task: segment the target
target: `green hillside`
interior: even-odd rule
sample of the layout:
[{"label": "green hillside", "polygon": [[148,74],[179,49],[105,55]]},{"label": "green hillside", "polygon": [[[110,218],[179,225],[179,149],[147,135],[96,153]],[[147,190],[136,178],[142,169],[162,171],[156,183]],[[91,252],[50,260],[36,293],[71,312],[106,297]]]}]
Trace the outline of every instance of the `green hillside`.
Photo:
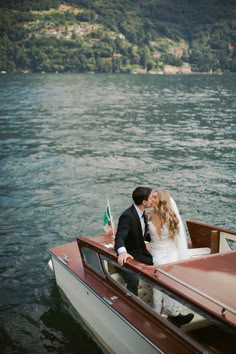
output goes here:
[{"label": "green hillside", "polygon": [[69,1],[47,0],[10,0],[6,1],[0,0],[0,71],[12,72],[16,71],[47,72],[145,72],[156,73],[223,72],[236,72],[236,2],[232,0],[144,0],[73,0]]}]

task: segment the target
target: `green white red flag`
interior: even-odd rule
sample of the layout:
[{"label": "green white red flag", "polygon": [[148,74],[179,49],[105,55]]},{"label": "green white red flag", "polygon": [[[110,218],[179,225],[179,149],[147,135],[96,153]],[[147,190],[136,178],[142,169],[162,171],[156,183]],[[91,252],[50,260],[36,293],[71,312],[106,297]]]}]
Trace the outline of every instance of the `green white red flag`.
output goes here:
[{"label": "green white red flag", "polygon": [[114,229],[114,225],[113,216],[112,218],[109,202],[109,200],[107,200],[107,204],[106,209],[104,215],[104,220],[103,225],[104,223],[104,229],[106,233],[107,233],[112,230],[113,236],[115,236],[114,233],[115,232]]}]

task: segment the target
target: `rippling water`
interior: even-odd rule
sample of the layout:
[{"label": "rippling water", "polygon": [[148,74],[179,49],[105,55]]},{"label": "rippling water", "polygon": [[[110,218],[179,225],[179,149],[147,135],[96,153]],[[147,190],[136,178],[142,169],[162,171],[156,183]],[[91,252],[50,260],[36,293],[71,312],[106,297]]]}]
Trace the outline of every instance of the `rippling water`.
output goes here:
[{"label": "rippling water", "polygon": [[78,235],[93,236],[103,233],[103,216],[106,205],[106,198],[109,197],[113,215],[116,220],[124,209],[131,204],[131,192],[138,185],[147,185],[156,188],[168,189],[175,199],[184,219],[192,219],[236,230],[235,194],[236,130],[236,77],[232,75],[214,76],[200,75],[182,76],[95,75],[0,75],[0,82],[0,261],[0,343],[1,353],[102,353],[97,345],[84,330],[68,313],[47,268],[48,248],[74,239]]}]

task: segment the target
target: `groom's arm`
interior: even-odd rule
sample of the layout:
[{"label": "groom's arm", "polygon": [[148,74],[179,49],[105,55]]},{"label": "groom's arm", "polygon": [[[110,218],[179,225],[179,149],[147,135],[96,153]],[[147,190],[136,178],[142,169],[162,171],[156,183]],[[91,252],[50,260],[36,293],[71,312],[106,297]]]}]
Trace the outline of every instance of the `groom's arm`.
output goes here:
[{"label": "groom's arm", "polygon": [[133,259],[133,256],[132,256],[128,253],[127,252],[125,244],[127,238],[129,234],[131,228],[130,225],[130,221],[127,215],[124,214],[123,213],[119,219],[117,230],[115,238],[115,249],[118,255],[118,264],[123,265],[129,258]]},{"label": "groom's arm", "polygon": [[118,223],[117,230],[115,238],[115,249],[117,252],[118,254],[118,250],[123,247],[125,248],[127,246],[125,246],[127,238],[131,230],[131,225],[129,216],[126,214],[122,214],[119,219]]}]

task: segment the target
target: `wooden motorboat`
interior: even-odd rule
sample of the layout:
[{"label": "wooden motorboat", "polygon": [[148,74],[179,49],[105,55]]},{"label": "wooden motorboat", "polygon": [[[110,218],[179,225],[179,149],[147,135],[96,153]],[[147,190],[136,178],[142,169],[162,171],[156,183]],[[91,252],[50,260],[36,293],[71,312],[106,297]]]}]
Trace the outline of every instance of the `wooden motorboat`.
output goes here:
[{"label": "wooden motorboat", "polygon": [[[113,247],[113,238],[108,235],[88,238],[80,236],[73,242],[58,246],[50,249],[51,260],[50,265],[54,273],[57,284],[77,312],[102,346],[106,352],[121,354],[133,353],[137,354],[162,353],[180,354],[189,353],[234,353],[236,345],[236,232],[196,222],[187,221],[187,225],[191,242],[189,251],[192,255],[191,259],[159,266],[148,266],[130,259],[124,267],[139,275],[139,292],[137,296],[129,292],[119,270],[116,254]],[[193,320],[189,323],[180,327],[169,321],[164,310],[161,314],[154,311],[152,302],[153,296],[153,289],[157,289],[164,294],[184,305],[186,313],[190,312],[194,314]]]}]

